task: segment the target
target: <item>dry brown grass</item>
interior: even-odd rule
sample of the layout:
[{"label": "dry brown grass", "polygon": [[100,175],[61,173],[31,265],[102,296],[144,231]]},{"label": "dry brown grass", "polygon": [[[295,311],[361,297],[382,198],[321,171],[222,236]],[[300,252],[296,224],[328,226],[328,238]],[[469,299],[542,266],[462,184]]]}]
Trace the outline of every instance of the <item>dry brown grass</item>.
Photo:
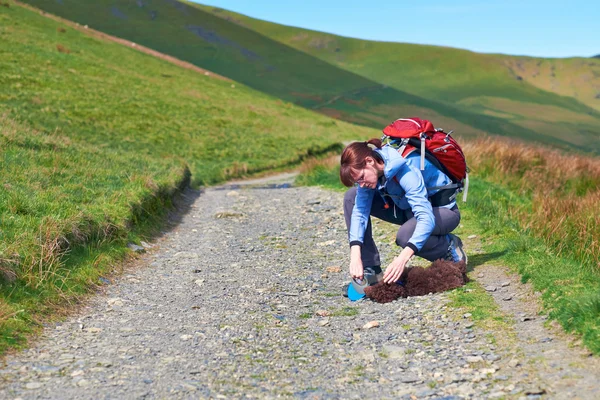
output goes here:
[{"label": "dry brown grass", "polygon": [[56,47],[57,49],[60,53],[69,54],[71,53],[71,50],[60,44],[57,44]]},{"label": "dry brown grass", "polygon": [[478,176],[507,185],[531,196],[533,207],[512,210],[521,225],[545,240],[561,253],[566,250],[572,251],[584,261],[597,265],[600,271],[600,158],[566,153],[541,146],[494,138],[474,141],[465,143],[464,148],[471,170]]},{"label": "dry brown grass", "polygon": [[333,169],[339,165],[340,159],[340,155],[333,155],[326,158],[321,159],[313,158],[309,158],[303,161],[302,165],[300,167],[300,173],[302,174],[307,173],[313,170],[317,167],[324,167],[329,170]]}]

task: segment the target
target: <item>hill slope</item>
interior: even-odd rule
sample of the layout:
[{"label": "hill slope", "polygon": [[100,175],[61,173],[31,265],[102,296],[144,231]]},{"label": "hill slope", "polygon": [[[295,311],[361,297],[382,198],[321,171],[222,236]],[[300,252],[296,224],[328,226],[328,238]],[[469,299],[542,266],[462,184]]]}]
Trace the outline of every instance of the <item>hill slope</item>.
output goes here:
[{"label": "hill slope", "polygon": [[[460,133],[472,135],[490,133],[591,150],[600,151],[598,126],[600,121],[595,111],[571,98],[546,92],[515,78],[505,67],[496,68],[491,56],[482,58],[472,53],[450,49],[436,49],[432,54],[431,47],[399,44],[381,44],[344,38],[265,23],[268,29],[216,15],[208,11],[172,0],[116,1],[85,1],[63,0],[55,2],[26,0],[31,4],[53,13],[164,52],[226,76],[269,94],[347,121],[379,128],[397,117],[418,114],[432,119],[445,128],[457,128]],[[439,51],[446,52],[444,68],[432,68],[431,56]],[[555,115],[555,121],[548,122],[539,116],[549,114]],[[275,28],[287,33],[282,34],[269,31]],[[382,59],[382,54],[395,56]]]},{"label": "hill slope", "polygon": [[399,89],[422,97],[439,99],[462,107],[467,110],[500,117],[524,127],[555,136],[570,136],[574,142],[578,135],[581,144],[600,141],[597,125],[600,106],[600,61],[582,58],[564,59],[546,59],[489,54],[480,54],[458,49],[430,46],[360,40],[276,24],[259,20],[218,8],[189,3],[221,17],[228,21],[250,28],[276,40],[313,55],[332,64]]},{"label": "hill slope", "polygon": [[[472,95],[474,90],[475,94],[484,93],[488,96],[499,96],[542,104],[557,105],[580,111],[586,110],[565,99],[561,100],[523,84],[523,80],[538,88],[557,94],[573,97],[590,107],[600,110],[600,100],[594,96],[600,93],[600,62],[586,58],[553,59],[478,53],[452,48],[401,43],[379,42],[347,38],[335,35],[281,25],[248,17],[234,12],[190,2],[189,4],[261,33],[268,37],[302,50],[347,69],[368,77],[379,76],[378,80],[385,79],[384,83],[418,95],[434,94],[438,97],[452,101]],[[543,82],[543,77],[551,78],[552,82]]]}]

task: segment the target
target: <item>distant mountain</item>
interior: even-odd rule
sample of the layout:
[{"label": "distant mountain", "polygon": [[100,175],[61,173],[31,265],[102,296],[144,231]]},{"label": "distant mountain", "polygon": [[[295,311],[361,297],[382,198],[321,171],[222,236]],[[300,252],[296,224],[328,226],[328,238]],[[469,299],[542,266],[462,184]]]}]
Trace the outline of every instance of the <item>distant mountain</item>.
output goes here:
[{"label": "distant mountain", "polygon": [[445,47],[359,40],[267,22],[212,7],[169,0],[162,1],[94,0],[65,1],[23,0],[41,9],[171,55],[222,75],[279,98],[345,121],[378,128],[399,117],[419,116],[431,119],[442,128],[455,130],[462,135],[496,134],[549,143],[563,147],[575,147],[600,153],[600,106],[595,88],[600,84],[600,60],[579,58],[571,59],[545,59],[477,53]]},{"label": "distant mountain", "polygon": [[600,54],[596,55],[590,58],[600,58]]}]

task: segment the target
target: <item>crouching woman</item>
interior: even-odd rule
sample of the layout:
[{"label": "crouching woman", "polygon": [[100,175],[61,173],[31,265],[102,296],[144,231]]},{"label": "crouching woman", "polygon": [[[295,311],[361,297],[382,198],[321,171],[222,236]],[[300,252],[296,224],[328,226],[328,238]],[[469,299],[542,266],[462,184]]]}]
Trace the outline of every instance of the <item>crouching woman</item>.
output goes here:
[{"label": "crouching woman", "polygon": [[344,212],[350,243],[350,274],[353,279],[362,279],[366,267],[373,275],[382,273],[380,256],[372,235],[371,216],[400,226],[396,235],[396,244],[404,248],[387,267],[382,280],[387,283],[393,283],[399,281],[409,260],[416,255],[431,261],[445,259],[455,262],[467,261],[460,239],[451,233],[460,223],[460,213],[453,196],[436,196],[440,188],[451,184],[452,180],[426,159],[424,171],[419,170],[420,156],[416,154],[403,158],[394,147],[388,145],[382,146],[382,141],[375,138],[365,142],[354,142],[345,148],[341,157],[340,179],[345,186],[350,187],[344,198]]}]

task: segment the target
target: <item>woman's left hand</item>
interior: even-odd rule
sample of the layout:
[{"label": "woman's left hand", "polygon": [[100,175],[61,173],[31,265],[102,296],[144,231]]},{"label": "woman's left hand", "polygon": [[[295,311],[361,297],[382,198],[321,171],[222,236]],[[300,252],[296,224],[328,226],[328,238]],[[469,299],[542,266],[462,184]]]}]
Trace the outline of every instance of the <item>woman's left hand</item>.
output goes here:
[{"label": "woman's left hand", "polygon": [[385,271],[383,281],[386,283],[394,283],[398,281],[401,277],[404,270],[408,262],[414,254],[414,252],[411,248],[407,247],[402,250],[402,251],[388,266]]}]

